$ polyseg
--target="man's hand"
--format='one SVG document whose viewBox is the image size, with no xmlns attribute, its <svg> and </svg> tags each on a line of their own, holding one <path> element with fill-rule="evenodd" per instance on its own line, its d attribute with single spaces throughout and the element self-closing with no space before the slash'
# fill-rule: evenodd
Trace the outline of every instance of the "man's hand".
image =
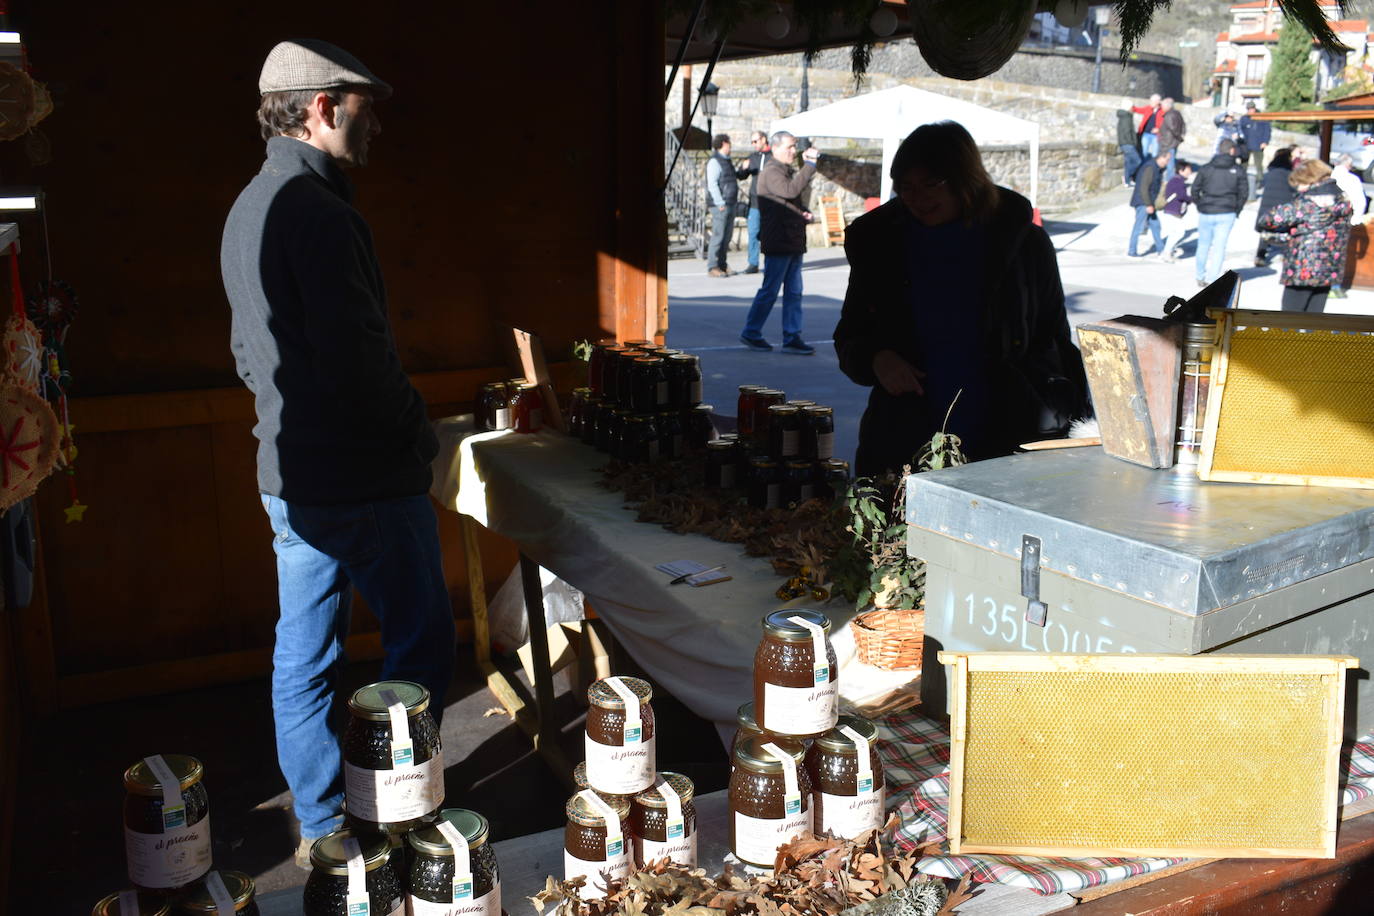
<svg viewBox="0 0 1374 916">
<path fill-rule="evenodd" d="M 813 146 L 808 148 L 802 153 L 804 161 L 814 164 L 818 159 L 820 154 L 818 149 Z"/>
<path fill-rule="evenodd" d="M 814 221 L 814 215 L 809 211 L 803 211 L 803 217 L 806 222 L 809 223 Z"/>
<path fill-rule="evenodd" d="M 911 393 L 924 395 L 924 389 L 921 380 L 925 378 L 926 373 L 916 368 L 892 350 L 880 350 L 873 356 L 872 368 L 879 382 L 888 394 L 895 396 Z"/>
<path fill-rule="evenodd" d="M 1153 215 L 1156 209 L 1151 205 L 1146 205 L 1147 214 Z"/>
<path fill-rule="evenodd" d="M 723 213 L 726 209 L 726 205 L 721 205 L 717 207 L 718 211 Z"/>
</svg>

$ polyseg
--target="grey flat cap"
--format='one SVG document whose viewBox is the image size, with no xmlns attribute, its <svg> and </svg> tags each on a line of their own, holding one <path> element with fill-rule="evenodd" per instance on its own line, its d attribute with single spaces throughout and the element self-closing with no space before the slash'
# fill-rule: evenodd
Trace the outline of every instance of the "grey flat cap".
<svg viewBox="0 0 1374 916">
<path fill-rule="evenodd" d="M 268 54 L 259 77 L 259 93 L 294 90 L 317 90 L 347 86 L 362 86 L 370 88 L 375 98 L 384 99 L 392 95 L 392 87 L 377 77 L 355 57 L 337 46 L 314 38 L 279 42 Z"/>
</svg>

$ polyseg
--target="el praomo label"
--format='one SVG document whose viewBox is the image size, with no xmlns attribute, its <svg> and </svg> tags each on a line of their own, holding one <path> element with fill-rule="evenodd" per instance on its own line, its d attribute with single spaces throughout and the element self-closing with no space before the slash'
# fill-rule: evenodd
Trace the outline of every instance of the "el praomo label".
<svg viewBox="0 0 1374 916">
<path fill-rule="evenodd" d="M 634 838 L 638 862 L 647 863 L 666 858 L 679 865 L 692 866 L 697 865 L 697 838 L 694 831 L 690 836 L 661 842 L 637 837 Z"/>
<path fill-rule="evenodd" d="M 739 812 L 734 812 L 734 853 L 746 862 L 771 866 L 775 859 L 778 847 L 810 831 L 812 813 L 808 810 L 798 814 L 778 819 L 755 818 Z"/>
<path fill-rule="evenodd" d="M 632 858 L 627 844 L 621 854 L 605 861 L 589 861 L 581 859 L 564 850 L 564 869 L 565 881 L 583 875 L 587 880 L 583 895 L 584 899 L 604 896 L 605 883 L 601 876 L 604 871 L 614 878 L 623 878 L 629 876 L 632 866 Z"/>
<path fill-rule="evenodd" d="M 838 720 L 837 696 L 839 682 L 830 680 L 823 684 L 800 688 L 785 687 L 765 682 L 763 720 L 760 724 L 765 731 L 787 735 L 808 735 L 826 731 L 834 727 Z"/>
<path fill-rule="evenodd" d="M 589 784 L 593 789 L 610 794 L 624 795 L 637 793 L 653 785 L 656 772 L 656 735 L 636 744 L 618 746 L 600 744 L 589 735 L 585 735 L 586 776 Z"/>
<path fill-rule="evenodd" d="M 501 900 L 499 883 L 493 886 L 492 890 L 480 897 L 451 903 L 434 903 L 412 895 L 408 897 L 409 916 L 501 916 Z"/>
<path fill-rule="evenodd" d="M 181 887 L 201 877 L 210 870 L 212 860 L 210 823 L 208 814 L 192 826 L 175 827 L 160 834 L 148 834 L 125 828 L 126 852 L 129 878 L 135 885 L 145 888 L 156 889 Z"/>
<path fill-rule="evenodd" d="M 866 830 L 881 827 L 884 821 L 884 789 L 881 787 L 851 796 L 814 793 L 818 803 L 814 809 L 817 833 L 828 832 L 839 838 L 853 839 Z"/>
<path fill-rule="evenodd" d="M 443 766 L 442 755 L 435 755 L 426 761 L 412 766 L 381 770 L 359 767 L 344 761 L 345 792 L 347 808 L 351 815 L 365 821 L 386 823 L 410 820 L 428 814 L 440 806 L 444 797 Z"/>
</svg>

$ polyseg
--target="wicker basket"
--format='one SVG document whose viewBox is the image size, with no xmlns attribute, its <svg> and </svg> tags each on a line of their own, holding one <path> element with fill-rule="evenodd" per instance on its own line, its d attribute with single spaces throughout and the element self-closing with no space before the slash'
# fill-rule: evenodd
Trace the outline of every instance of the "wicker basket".
<svg viewBox="0 0 1374 916">
<path fill-rule="evenodd" d="M 850 627 L 854 635 L 859 662 L 887 670 L 920 669 L 924 634 L 924 610 L 919 609 L 877 609 L 859 614 L 851 620 Z"/>
</svg>

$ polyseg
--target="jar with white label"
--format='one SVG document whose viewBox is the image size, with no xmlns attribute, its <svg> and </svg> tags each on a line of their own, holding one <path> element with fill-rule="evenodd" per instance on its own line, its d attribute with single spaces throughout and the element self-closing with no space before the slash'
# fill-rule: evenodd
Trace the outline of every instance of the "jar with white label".
<svg viewBox="0 0 1374 916">
<path fill-rule="evenodd" d="M 729 784 L 730 848 L 745 863 L 772 868 L 779 846 L 810 833 L 812 784 L 804 766 L 805 746 L 801 740 L 773 735 L 756 735 L 741 743 L 734 752 L 734 767 Z"/>
<path fill-rule="evenodd" d="M 653 785 L 656 769 L 654 712 L 651 705 L 652 689 L 648 682 L 635 677 L 610 677 L 595 681 L 588 690 L 585 743 L 586 776 L 590 786 L 599 792 L 617 795 L 632 795 Z"/>
<path fill-rule="evenodd" d="M 427 822 L 440 807 L 444 796 L 443 759 L 440 733 L 428 709 L 430 694 L 426 688 L 410 681 L 393 680 L 371 684 L 358 689 L 348 701 L 350 717 L 342 739 L 346 821 L 351 827 L 399 835 Z"/>
<path fill-rule="evenodd" d="M 803 609 L 786 609 L 772 612 L 762 619 L 763 637 L 756 651 L 753 668 L 755 712 L 761 729 L 770 733 L 798 737 L 815 737 L 835 727 L 838 714 L 837 657 L 827 635 L 831 627 L 828 617 L 818 611 Z"/>
<path fill-rule="evenodd" d="M 844 715 L 839 717 L 836 728 L 817 738 L 808 750 L 805 763 L 813 785 L 813 824 L 816 835 L 827 833 L 839 838 L 852 839 L 867 830 L 881 827 L 885 819 L 885 782 L 882 764 L 877 752 L 878 730 L 873 723 L 861 717 Z"/>
<path fill-rule="evenodd" d="M 387 835 L 343 828 L 321 837 L 312 845 L 310 853 L 311 870 L 303 892 L 303 916 L 350 916 L 360 910 L 359 904 L 367 901 L 369 916 L 402 916 L 405 912 L 405 896 L 396 872 L 390 864 L 392 848 Z"/>
<path fill-rule="evenodd" d="M 249 875 L 236 871 L 225 870 L 211 872 L 186 890 L 176 903 L 176 913 L 180 916 L 200 916 L 205 913 L 214 916 L 229 916 L 224 910 L 225 905 L 232 907 L 234 916 L 259 916 L 259 910 L 255 901 L 255 883 Z"/>
<path fill-rule="evenodd" d="M 631 805 L 629 823 L 636 867 L 641 868 L 648 862 L 667 859 L 680 865 L 694 867 L 697 863 L 696 810 L 694 802 L 694 783 L 685 775 L 669 772 L 659 772 L 654 785 L 635 796 Z"/>
<path fill-rule="evenodd" d="M 170 916 L 171 912 L 170 906 L 165 900 L 150 893 L 131 890 L 123 892 L 111 894 L 101 899 L 93 908 L 91 916 Z"/>
<path fill-rule="evenodd" d="M 415 830 L 406 836 L 413 852 L 408 881 L 408 916 L 501 916 L 501 896 L 499 870 L 495 854 L 489 842 L 489 824 L 481 814 L 467 809 L 453 808 L 441 811 L 435 824 Z M 454 839 L 462 839 L 455 847 Z"/>
<path fill-rule="evenodd" d="M 564 871 L 565 881 L 581 876 L 587 879 L 582 895 L 584 899 L 605 895 L 605 874 L 612 878 L 625 878 L 634 866 L 628 828 L 629 804 L 614 804 L 586 789 L 569 799 L 564 808 L 567 818 L 564 843 Z"/>
<path fill-rule="evenodd" d="M 125 796 L 123 814 L 128 874 L 136 888 L 154 891 L 176 890 L 191 884 L 210 870 L 212 855 L 207 793 L 202 781 L 204 767 L 196 758 L 185 755 L 169 754 L 151 756 L 132 765 L 124 773 Z"/>
</svg>

